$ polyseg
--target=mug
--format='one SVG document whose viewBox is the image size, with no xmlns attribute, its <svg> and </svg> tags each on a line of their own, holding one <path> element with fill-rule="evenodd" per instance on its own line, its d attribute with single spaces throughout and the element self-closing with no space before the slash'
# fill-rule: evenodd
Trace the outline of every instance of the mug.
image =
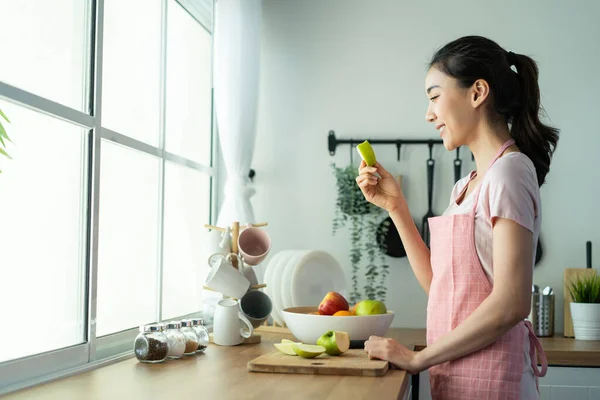
<svg viewBox="0 0 600 400">
<path fill-rule="evenodd" d="M 240 308 L 244 314 L 252 324 L 253 328 L 257 328 L 265 322 L 271 313 L 273 306 L 270 297 L 264 292 L 257 290 L 249 290 L 240 300 Z"/>
<path fill-rule="evenodd" d="M 271 247 L 271 241 L 270 237 L 262 228 L 250 227 L 241 231 L 238 238 L 238 248 L 245 263 L 249 265 L 257 265 L 265 259 L 269 252 Z"/>
<path fill-rule="evenodd" d="M 234 346 L 240 344 L 245 338 L 249 338 L 253 332 L 253 327 L 249 320 L 244 315 L 240 309 L 238 301 L 231 299 L 223 299 L 217 303 L 213 323 L 213 342 L 218 345 L 225 346 Z M 242 327 L 242 321 L 246 328 Z"/>
<path fill-rule="evenodd" d="M 209 253 L 217 253 L 227 254 L 231 252 L 230 228 L 227 227 L 225 232 L 221 232 L 216 230 L 209 231 L 206 243 L 207 249 Z"/>
<path fill-rule="evenodd" d="M 221 293 L 226 297 L 240 298 L 247 292 L 251 284 L 249 280 L 237 269 L 231 264 L 231 256 L 236 256 L 239 261 L 239 256 L 231 253 L 226 256 L 216 258 L 205 280 L 205 285 L 211 289 Z"/>
</svg>

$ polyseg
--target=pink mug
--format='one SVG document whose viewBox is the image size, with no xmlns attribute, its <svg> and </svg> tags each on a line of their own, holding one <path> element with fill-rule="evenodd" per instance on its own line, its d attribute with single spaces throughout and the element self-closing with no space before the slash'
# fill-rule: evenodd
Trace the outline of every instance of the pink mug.
<svg viewBox="0 0 600 400">
<path fill-rule="evenodd" d="M 271 248 L 271 240 L 268 234 L 262 228 L 250 227 L 241 231 L 238 238 L 238 248 L 244 262 L 249 265 L 257 265 L 265 259 Z"/>
</svg>

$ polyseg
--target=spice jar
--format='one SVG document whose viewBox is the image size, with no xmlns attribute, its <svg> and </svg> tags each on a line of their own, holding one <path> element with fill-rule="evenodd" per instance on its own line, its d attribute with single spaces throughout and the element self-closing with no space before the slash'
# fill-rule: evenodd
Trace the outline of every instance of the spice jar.
<svg viewBox="0 0 600 400">
<path fill-rule="evenodd" d="M 204 320 L 201 318 L 193 318 L 192 321 L 192 327 L 196 333 L 198 337 L 198 347 L 196 352 L 204 352 L 208 346 L 209 342 L 209 333 L 204 324 Z"/>
<path fill-rule="evenodd" d="M 180 331 L 184 334 L 186 339 L 186 343 L 184 353 L 184 355 L 191 355 L 195 354 L 198 347 L 198 336 L 192 327 L 193 325 L 192 320 L 187 319 L 181 321 L 181 327 Z"/>
<path fill-rule="evenodd" d="M 185 351 L 186 345 L 186 338 L 184 334 L 180 331 L 181 323 L 176 321 L 171 321 L 166 324 L 165 334 L 168 340 L 168 351 L 167 358 L 172 359 L 177 359 L 182 357 Z"/>
<path fill-rule="evenodd" d="M 134 352 L 136 357 L 140 362 L 149 363 L 158 363 L 163 361 L 166 359 L 168 351 L 168 340 L 164 332 L 164 325 L 160 324 L 152 324 L 140 327 L 140 332 L 136 337 L 134 341 Z"/>
</svg>

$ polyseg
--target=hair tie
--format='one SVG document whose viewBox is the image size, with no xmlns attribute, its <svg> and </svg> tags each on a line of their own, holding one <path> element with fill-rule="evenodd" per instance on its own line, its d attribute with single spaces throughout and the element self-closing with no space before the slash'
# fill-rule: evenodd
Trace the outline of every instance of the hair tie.
<svg viewBox="0 0 600 400">
<path fill-rule="evenodd" d="M 515 65 L 516 55 L 512 51 L 508 51 L 510 52 L 507 52 L 507 59 L 509 66 L 511 66 Z"/>
</svg>

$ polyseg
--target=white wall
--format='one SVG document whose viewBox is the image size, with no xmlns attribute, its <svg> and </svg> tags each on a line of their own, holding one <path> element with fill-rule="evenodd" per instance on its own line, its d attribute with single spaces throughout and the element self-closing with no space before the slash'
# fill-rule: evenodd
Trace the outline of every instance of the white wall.
<svg viewBox="0 0 600 400">
<path fill-rule="evenodd" d="M 542 100 L 552 123 L 562 129 L 561 138 L 546 185 L 542 186 L 544 258 L 535 270 L 534 282 L 540 286 L 552 285 L 557 293 L 556 331 L 562 331 L 563 268 L 585 266 L 585 241 L 590 240 L 600 249 L 600 211 L 597 206 L 600 190 L 597 155 L 600 144 L 597 107 L 600 85 L 596 70 L 600 62 L 598 16 L 600 1 L 483 1 L 305 0 L 265 0 L 258 133 L 253 167 L 257 173 L 255 181 L 258 192 L 253 201 L 257 219 L 269 222 L 268 232 L 273 236 L 273 253 L 290 248 L 317 248 L 329 251 L 350 271 L 348 259 L 349 239 L 345 231 L 331 236 L 336 189 L 329 163 L 348 164 L 350 148 L 341 146 L 334 158 L 329 155 L 326 145 L 328 131 L 334 129 L 340 138 L 437 138 L 437 132 L 425 122 L 426 98 L 424 88 L 425 66 L 435 50 L 447 42 L 463 35 L 478 34 L 490 37 L 508 50 L 529 55 L 539 62 Z M 389 278 L 388 307 L 397 313 L 393 326 L 425 327 L 426 297 L 416 281 L 406 259 L 389 259 L 392 267 Z M 395 146 L 376 147 L 378 158 L 392 172 L 404 174 L 406 193 L 414 218 L 419 221 L 426 212 L 426 146 L 403 148 L 403 160 L 397 163 Z M 452 161 L 454 155 L 437 146 L 434 209 L 439 214 L 446 207 L 453 182 Z M 469 155 L 464 154 L 464 173 L 474 167 Z"/>
</svg>

